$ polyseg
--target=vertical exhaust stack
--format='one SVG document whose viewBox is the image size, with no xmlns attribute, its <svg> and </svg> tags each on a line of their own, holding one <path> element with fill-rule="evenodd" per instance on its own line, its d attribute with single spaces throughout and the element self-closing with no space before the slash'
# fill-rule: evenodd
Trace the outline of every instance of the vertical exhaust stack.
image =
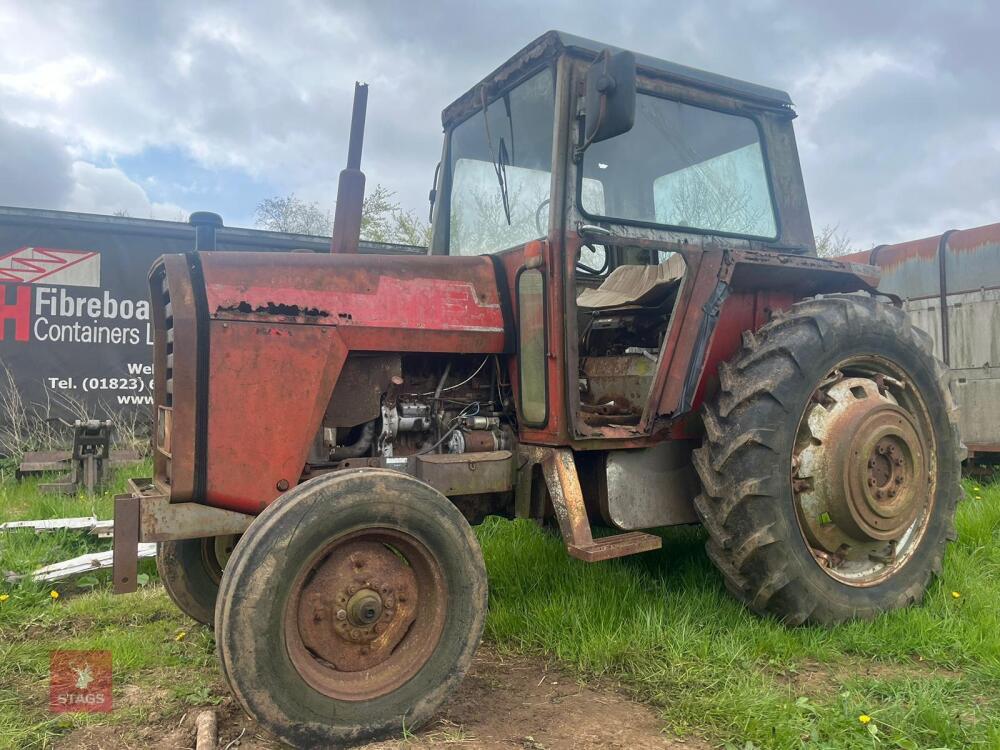
<svg viewBox="0 0 1000 750">
<path fill-rule="evenodd" d="M 365 174 L 360 170 L 368 92 L 368 84 L 356 83 L 350 134 L 347 167 L 340 172 L 331 245 L 331 253 L 357 253 L 359 244 L 365 184 Z"/>
</svg>

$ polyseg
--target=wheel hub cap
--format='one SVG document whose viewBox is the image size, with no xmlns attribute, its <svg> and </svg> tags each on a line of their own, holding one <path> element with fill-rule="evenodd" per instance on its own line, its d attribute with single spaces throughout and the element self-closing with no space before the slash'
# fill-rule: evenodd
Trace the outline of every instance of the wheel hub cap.
<svg viewBox="0 0 1000 750">
<path fill-rule="evenodd" d="M 812 409 L 808 416 L 809 443 L 797 456 L 793 486 L 798 496 L 800 515 L 808 541 L 816 550 L 829 556 L 834 563 L 846 560 L 891 560 L 895 554 L 895 545 L 913 525 L 929 498 L 928 450 L 913 419 L 890 394 L 869 378 L 846 378 L 828 388 L 823 402 Z"/>
<path fill-rule="evenodd" d="M 319 566 L 301 595 L 297 620 L 300 634 L 306 647 L 342 671 L 358 671 L 369 669 L 387 659 L 403 638 L 415 618 L 418 603 L 416 579 L 412 570 L 406 563 L 384 545 L 374 542 L 356 541 L 337 547 Z"/>
</svg>

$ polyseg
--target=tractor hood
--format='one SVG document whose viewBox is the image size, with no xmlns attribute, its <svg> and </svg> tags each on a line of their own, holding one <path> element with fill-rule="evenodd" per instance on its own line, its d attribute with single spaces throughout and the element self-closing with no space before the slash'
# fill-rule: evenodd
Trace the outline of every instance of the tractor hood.
<svg viewBox="0 0 1000 750">
<path fill-rule="evenodd" d="M 215 252 L 199 254 L 209 318 L 220 321 L 297 324 L 335 327 L 349 350 L 487 353 L 503 353 L 507 344 L 498 278 L 489 257 L 393 256 L 299 253 L 236 253 Z"/>
<path fill-rule="evenodd" d="M 154 326 L 154 479 L 174 502 L 195 500 L 228 509 L 255 513 L 297 481 L 347 357 L 353 352 L 502 353 L 514 337 L 504 332 L 510 317 L 506 292 L 489 257 L 376 256 L 343 254 L 206 252 L 163 256 L 150 270 L 151 309 Z"/>
</svg>

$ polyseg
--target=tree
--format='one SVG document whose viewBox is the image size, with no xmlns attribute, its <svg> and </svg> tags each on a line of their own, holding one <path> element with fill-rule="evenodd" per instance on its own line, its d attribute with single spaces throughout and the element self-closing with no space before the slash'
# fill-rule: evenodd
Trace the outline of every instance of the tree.
<svg viewBox="0 0 1000 750">
<path fill-rule="evenodd" d="M 255 211 L 255 225 L 262 229 L 281 232 L 323 236 L 329 234 L 331 229 L 331 215 L 329 211 L 323 211 L 317 203 L 304 201 L 293 193 L 285 197 L 277 196 L 260 200 Z"/>
<path fill-rule="evenodd" d="M 361 227 L 361 238 L 367 241 L 425 246 L 429 244 L 430 226 L 411 211 L 404 211 L 394 197 L 396 193 L 377 183 L 364 197 Z M 255 212 L 255 226 L 266 230 L 323 236 L 329 235 L 332 230 L 332 211 L 323 210 L 318 203 L 304 201 L 293 193 L 285 197 L 278 196 L 262 200 L 257 206 Z"/>
<path fill-rule="evenodd" d="M 839 232 L 839 225 L 825 225 L 815 237 L 815 243 L 818 257 L 835 257 L 845 255 L 853 252 L 852 242 L 846 234 Z"/>
</svg>

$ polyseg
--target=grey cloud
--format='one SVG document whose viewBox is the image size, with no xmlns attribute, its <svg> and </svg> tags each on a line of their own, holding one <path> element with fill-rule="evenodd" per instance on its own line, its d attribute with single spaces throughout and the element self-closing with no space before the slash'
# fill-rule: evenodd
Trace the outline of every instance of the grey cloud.
<svg viewBox="0 0 1000 750">
<path fill-rule="evenodd" d="M 766 0 L 725 2 L 641 0 L 626 3 L 512 0 L 499 5 L 455 0 L 416 4 L 384 0 L 275 3 L 235 2 L 108 3 L 94 7 L 69 2 L 41 4 L 23 1 L 24 34 L 50 58 L 72 53 L 94 60 L 112 74 L 61 105 L 24 95 L 5 96 L 5 107 L 17 109 L 21 122 L 46 122 L 64 141 L 96 158 L 157 145 L 179 147 L 205 165 L 235 165 L 284 190 L 329 203 L 345 155 L 352 84 L 357 79 L 372 83 L 364 164 L 370 180 L 395 188 L 405 204 L 424 214 L 427 190 L 440 150 L 440 110 L 535 36 L 550 28 L 559 28 L 665 58 L 789 90 L 798 105 L 803 164 L 815 225 L 837 224 L 861 246 L 946 230 L 949 222 L 982 223 L 998 219 L 997 177 L 1000 173 L 1000 100 L 993 93 L 1000 70 L 994 42 L 1000 35 L 1000 10 L 986 2 L 789 3 Z M 837 79 L 841 65 L 879 55 L 900 62 L 853 81 Z M 843 87 L 838 96 L 824 99 L 816 81 Z M 0 52 L 0 66 L 14 65 L 17 51 Z"/>
<path fill-rule="evenodd" d="M 69 196 L 74 185 L 71 170 L 72 163 L 64 145 L 56 136 L 42 129 L 22 126 L 0 117 L 0 205 L 29 206 L 61 206 Z"/>
</svg>

